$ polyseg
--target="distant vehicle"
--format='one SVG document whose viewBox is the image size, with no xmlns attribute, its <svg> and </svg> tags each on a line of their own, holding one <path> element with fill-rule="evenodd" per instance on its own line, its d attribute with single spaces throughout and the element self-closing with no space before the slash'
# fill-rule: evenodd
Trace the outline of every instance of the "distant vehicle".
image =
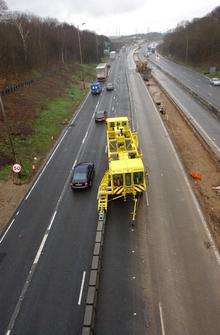
<svg viewBox="0 0 220 335">
<path fill-rule="evenodd" d="M 110 59 L 113 60 L 116 58 L 116 51 L 111 51 L 110 54 Z"/>
<path fill-rule="evenodd" d="M 92 185 L 92 181 L 94 174 L 94 164 L 91 162 L 83 162 L 78 164 L 74 167 L 74 169 L 73 174 L 71 182 L 71 187 L 73 190 L 78 189 L 87 189 L 91 187 Z"/>
<path fill-rule="evenodd" d="M 105 81 L 108 75 L 108 68 L 107 63 L 100 63 L 96 68 L 96 72 L 97 80 L 100 81 Z"/>
<path fill-rule="evenodd" d="M 114 85 L 113 84 L 109 82 L 108 84 L 107 82 L 106 89 L 107 91 L 111 91 L 114 90 Z"/>
<path fill-rule="evenodd" d="M 220 78 L 211 78 L 210 80 L 210 84 L 214 86 L 219 86 L 220 84 Z"/>
<path fill-rule="evenodd" d="M 93 82 L 91 85 L 90 90 L 91 88 L 91 94 L 94 95 L 99 95 L 102 91 L 102 87 L 101 83 L 97 81 L 98 82 Z"/>
<path fill-rule="evenodd" d="M 99 110 L 101 111 L 96 111 L 95 116 L 95 122 L 104 122 L 107 118 L 107 111 L 103 110 Z"/>
</svg>

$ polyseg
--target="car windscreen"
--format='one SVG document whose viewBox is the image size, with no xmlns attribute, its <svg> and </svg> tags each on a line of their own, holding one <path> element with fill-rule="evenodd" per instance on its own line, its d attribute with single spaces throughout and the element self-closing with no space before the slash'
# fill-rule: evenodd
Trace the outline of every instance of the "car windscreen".
<svg viewBox="0 0 220 335">
<path fill-rule="evenodd" d="M 104 116 L 104 111 L 97 111 L 96 114 L 96 116 Z"/>
<path fill-rule="evenodd" d="M 87 175 L 86 172 L 76 172 L 78 171 L 74 172 L 73 179 L 74 180 L 80 181 L 85 180 L 87 179 Z"/>
</svg>

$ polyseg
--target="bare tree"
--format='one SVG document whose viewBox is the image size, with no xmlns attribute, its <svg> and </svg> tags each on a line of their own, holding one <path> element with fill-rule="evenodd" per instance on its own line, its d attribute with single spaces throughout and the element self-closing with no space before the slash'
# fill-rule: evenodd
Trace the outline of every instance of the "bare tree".
<svg viewBox="0 0 220 335">
<path fill-rule="evenodd" d="M 8 10 L 8 7 L 5 1 L 4 0 L 0 0 L 0 15 L 4 13 L 4 11 Z"/>
<path fill-rule="evenodd" d="M 159 49 L 165 54 L 173 57 L 179 60 L 195 64 L 204 64 L 204 63 L 220 67 L 219 59 L 220 61 L 220 7 L 218 7 L 207 15 L 201 18 L 192 20 L 191 22 L 185 21 L 180 24 L 173 30 L 167 33 L 164 38 L 164 42 Z"/>
</svg>

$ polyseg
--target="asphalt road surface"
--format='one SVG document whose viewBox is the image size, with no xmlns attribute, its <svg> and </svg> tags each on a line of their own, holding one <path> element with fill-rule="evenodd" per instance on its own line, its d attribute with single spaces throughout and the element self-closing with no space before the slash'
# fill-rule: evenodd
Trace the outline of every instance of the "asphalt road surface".
<svg viewBox="0 0 220 335">
<path fill-rule="evenodd" d="M 106 109 L 110 115 L 114 115 L 114 107 L 117 102 L 114 92 L 108 92 L 104 91 L 100 97 L 94 97 L 88 94 L 72 123 L 63 133 L 57 147 L 11 221 L 8 230 L 2 235 L 0 242 L 0 334 L 33 334 L 54 334 L 80 334 L 84 315 L 84 307 L 96 228 L 96 205 L 97 189 L 105 168 L 105 152 L 106 142 L 104 125 L 94 123 L 94 110 L 99 109 Z M 84 192 L 72 192 L 69 185 L 73 167 L 79 161 L 93 161 L 96 167 L 94 183 L 91 190 Z M 116 60 L 112 66 L 109 80 L 116 82 L 120 61 Z"/>
<path fill-rule="evenodd" d="M 143 196 L 140 202 L 136 225 L 133 229 L 130 224 L 130 218 L 131 204 L 126 204 L 121 201 L 112 202 L 108 213 L 105 237 L 103 264 L 99 293 L 95 334 L 99 335 L 122 334 L 203 335 L 217 335 L 220 330 L 220 293 L 219 289 L 220 259 L 209 233 L 206 223 L 199 206 L 191 190 L 190 185 L 180 161 L 142 80 L 136 70 L 130 53 L 128 59 L 128 78 L 134 106 L 133 117 L 140 136 L 142 150 L 145 164 L 149 168 L 150 180 L 150 186 L 147 194 Z M 207 242 L 211 244 L 210 248 L 206 248 Z"/>
<path fill-rule="evenodd" d="M 160 55 L 158 57 L 154 54 L 150 56 L 150 59 L 176 78 L 186 86 L 193 90 L 199 95 L 212 104 L 218 108 L 220 108 L 220 86 L 212 86 L 208 78 L 201 74 L 185 66 L 175 63 Z M 142 48 L 142 54 L 145 55 L 145 50 Z"/>
<path fill-rule="evenodd" d="M 161 71 L 157 68 L 153 68 L 153 73 L 155 77 L 161 85 L 165 88 L 169 95 L 176 103 L 181 109 L 185 113 L 201 134 L 207 141 L 216 153 L 218 152 L 220 158 L 220 119 L 211 112 L 204 107 L 194 98 Z"/>
<path fill-rule="evenodd" d="M 204 137 L 206 141 L 219 158 L 220 156 L 220 119 L 213 113 L 203 106 L 200 103 L 173 80 L 165 74 L 152 63 L 151 64 L 153 74 L 158 81 L 166 90 L 170 96 L 188 117 L 194 125 L 200 134 Z M 143 48 L 141 51 L 141 56 L 143 59 Z M 176 65 L 178 64 L 172 63 Z"/>
<path fill-rule="evenodd" d="M 110 116 L 127 115 L 133 120 L 133 125 L 139 132 L 145 165 L 149 167 L 150 179 L 150 186 L 148 194 L 144 194 L 140 202 L 136 226 L 132 229 L 130 222 L 132 203 L 112 202 L 109 208 L 107 220 L 104 250 L 103 269 L 100 286 L 95 333 L 99 335 L 118 334 L 174 334 L 189 335 L 218 334 L 220 329 L 219 257 L 209 236 L 205 222 L 198 205 L 191 191 L 182 167 L 143 82 L 135 71 L 131 54 L 121 52 L 112 66 L 109 80 L 115 84 L 116 90 L 112 92 L 104 92 L 99 98 L 88 95 L 71 124 L 64 132 L 55 150 L 11 221 L 9 227 L 0 237 L 0 334 L 32 335 L 81 334 L 87 288 L 96 228 L 96 201 L 98 185 L 107 166 L 105 128 L 103 124 L 94 124 L 94 113 L 95 109 L 106 109 Z M 91 161 L 95 162 L 96 170 L 93 188 L 87 192 L 72 192 L 69 186 L 69 181 L 73 167 L 78 161 Z M 208 250 L 206 245 L 207 240 L 212 244 Z"/>
</svg>

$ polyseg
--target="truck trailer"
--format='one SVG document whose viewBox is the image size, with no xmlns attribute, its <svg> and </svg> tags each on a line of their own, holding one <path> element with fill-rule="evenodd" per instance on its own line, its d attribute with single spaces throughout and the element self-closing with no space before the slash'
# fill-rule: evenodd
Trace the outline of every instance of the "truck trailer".
<svg viewBox="0 0 220 335">
<path fill-rule="evenodd" d="M 116 51 L 111 51 L 110 54 L 110 60 L 114 60 L 116 57 Z"/>
<path fill-rule="evenodd" d="M 96 72 L 97 80 L 100 81 L 105 81 L 108 75 L 108 68 L 107 63 L 100 63 L 96 68 Z"/>
</svg>

